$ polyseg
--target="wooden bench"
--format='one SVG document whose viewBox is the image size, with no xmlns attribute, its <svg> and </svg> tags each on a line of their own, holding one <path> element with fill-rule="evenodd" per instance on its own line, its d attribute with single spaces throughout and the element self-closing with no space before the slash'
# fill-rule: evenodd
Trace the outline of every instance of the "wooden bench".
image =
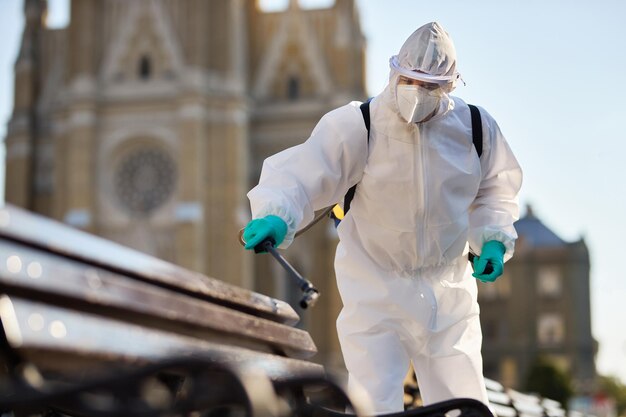
<svg viewBox="0 0 626 417">
<path fill-rule="evenodd" d="M 3 367 L 11 371 L 27 364 L 35 367 L 43 377 L 56 380 L 75 380 L 111 370 L 127 370 L 155 363 L 168 358 L 219 358 L 219 363 L 238 368 L 251 364 L 272 381 L 305 374 L 324 377 L 323 367 L 308 360 L 316 353 L 316 347 L 308 332 L 292 327 L 300 319 L 291 306 L 282 301 L 227 284 L 221 281 L 196 273 L 15 207 L 8 205 L 0 208 L 0 317 L 3 329 L 1 347 Z"/>
</svg>

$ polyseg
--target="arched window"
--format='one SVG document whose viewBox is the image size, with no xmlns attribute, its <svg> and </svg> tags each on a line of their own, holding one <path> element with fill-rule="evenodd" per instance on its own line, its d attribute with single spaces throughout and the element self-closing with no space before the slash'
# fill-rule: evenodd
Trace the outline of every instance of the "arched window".
<svg viewBox="0 0 626 417">
<path fill-rule="evenodd" d="M 138 74 L 140 79 L 145 80 L 149 79 L 151 75 L 151 62 L 149 57 L 145 55 L 141 56 L 139 63 L 138 72 Z"/>
<path fill-rule="evenodd" d="M 289 100 L 296 100 L 299 98 L 300 92 L 300 83 L 298 78 L 293 76 L 288 79 L 287 90 L 287 96 Z"/>
</svg>

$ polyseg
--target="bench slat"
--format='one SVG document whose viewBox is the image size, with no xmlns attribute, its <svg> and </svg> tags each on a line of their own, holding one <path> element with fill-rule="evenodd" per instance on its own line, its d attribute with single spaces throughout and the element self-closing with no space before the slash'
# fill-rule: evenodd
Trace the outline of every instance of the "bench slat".
<svg viewBox="0 0 626 417">
<path fill-rule="evenodd" d="M 121 368 L 148 363 L 173 356 L 200 355 L 207 357 L 219 357 L 220 361 L 240 365 L 252 363 L 272 379 L 286 378 L 303 373 L 323 375 L 323 367 L 318 364 L 222 344 L 144 327 L 119 321 L 30 301 L 18 297 L 0 296 L 0 315 L 9 345 L 23 357 L 31 361 L 45 372 L 62 372 L 66 374 L 72 369 L 79 374 L 85 370 L 84 364 L 101 364 L 102 369 Z M 90 372 L 96 368 L 89 367 Z"/>
<path fill-rule="evenodd" d="M 218 339 L 225 344 L 253 347 L 259 350 L 280 352 L 287 356 L 306 359 L 316 353 L 316 348 L 309 334 L 302 330 L 234 310 L 157 287 L 144 284 L 115 273 L 19 244 L 0 240 L 0 283 L 8 294 L 16 294 L 57 306 L 71 305 L 72 308 L 118 319 L 147 327 L 165 329 L 206 339 Z"/>
<path fill-rule="evenodd" d="M 138 280 L 219 304 L 267 319 L 292 325 L 299 321 L 299 317 L 290 305 L 280 300 L 246 290 L 180 267 L 140 252 L 90 234 L 69 227 L 56 221 L 30 213 L 24 210 L 8 204 L 0 209 L 0 238 L 16 241 L 66 257 L 87 263 L 125 275 Z"/>
</svg>

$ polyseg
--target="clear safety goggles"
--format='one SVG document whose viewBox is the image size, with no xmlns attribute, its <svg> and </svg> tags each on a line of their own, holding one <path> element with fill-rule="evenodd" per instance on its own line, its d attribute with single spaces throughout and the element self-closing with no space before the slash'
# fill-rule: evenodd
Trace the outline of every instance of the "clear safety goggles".
<svg viewBox="0 0 626 417">
<path fill-rule="evenodd" d="M 398 56 L 394 55 L 389 59 L 390 68 L 401 76 L 409 79 L 418 81 L 429 84 L 434 84 L 446 91 L 451 91 L 458 80 L 460 80 L 465 84 L 460 73 L 456 72 L 450 75 L 437 76 L 404 68 L 400 66 Z M 437 88 L 433 86 L 432 89 Z"/>
<path fill-rule="evenodd" d="M 423 95 L 438 96 L 442 96 L 447 92 L 446 85 L 439 84 L 426 82 L 409 78 L 401 75 L 398 79 L 397 86 L 403 86 L 403 88 L 416 91 Z"/>
</svg>

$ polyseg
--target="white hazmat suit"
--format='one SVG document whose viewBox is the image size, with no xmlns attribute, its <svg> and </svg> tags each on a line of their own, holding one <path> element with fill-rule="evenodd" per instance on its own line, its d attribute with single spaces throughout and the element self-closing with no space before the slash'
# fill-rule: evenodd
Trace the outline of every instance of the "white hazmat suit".
<svg viewBox="0 0 626 417">
<path fill-rule="evenodd" d="M 438 23 L 430 23 L 414 32 L 391 61 L 392 70 L 388 87 L 370 103 L 371 125 L 369 144 L 359 102 L 353 102 L 330 112 L 321 119 L 306 142 L 265 159 L 259 184 L 248 193 L 254 219 L 272 214 L 281 217 L 288 225 L 287 235 L 281 247 L 288 247 L 296 230 L 313 220 L 314 211 L 340 202 L 350 187 L 358 183 L 350 210 L 338 226 L 339 241 L 335 260 L 336 278 L 344 306 L 336 324 L 350 383 L 364 388 L 372 398 L 376 414 L 403 410 L 403 380 L 411 361 L 415 368 L 423 400 L 427 404 L 456 397 L 468 397 L 487 402 L 482 370 L 481 341 L 477 287 L 467 255 L 470 248 L 479 255 L 484 243 L 491 240 L 501 241 L 506 248 L 505 261 L 512 256 L 516 234 L 513 224 L 518 217 L 517 195 L 521 185 L 521 169 L 493 118 L 482 108 L 483 152 L 479 159 L 473 145 L 470 110 L 462 100 L 445 94 L 434 117 L 422 123 L 408 123 L 400 115 L 396 98 L 398 79 L 401 74 L 416 75 L 426 81 L 445 82 L 449 92 L 457 78 L 454 45 Z"/>
</svg>

